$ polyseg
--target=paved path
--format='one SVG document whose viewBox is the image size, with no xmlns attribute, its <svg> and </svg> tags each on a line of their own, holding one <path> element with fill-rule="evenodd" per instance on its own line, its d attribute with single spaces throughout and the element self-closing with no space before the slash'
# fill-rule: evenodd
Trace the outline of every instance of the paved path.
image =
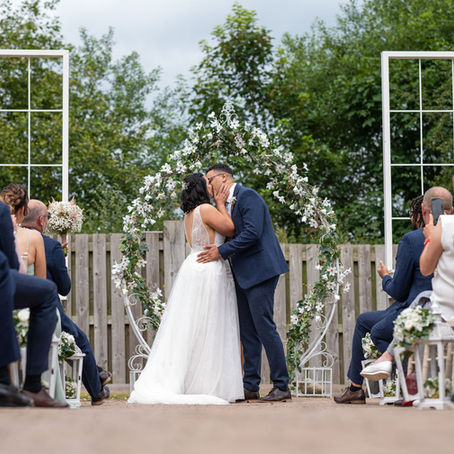
<svg viewBox="0 0 454 454">
<path fill-rule="evenodd" d="M 298 398 L 291 402 L 274 404 L 244 403 L 227 406 L 149 406 L 129 405 L 124 401 L 112 400 L 99 407 L 92 407 L 85 401 L 81 409 L 73 410 L 18 409 L 0 409 L 0 454 L 92 454 L 179 453 L 190 454 L 214 453 L 218 454 L 293 453 L 371 454 L 418 453 L 441 454 L 454 452 L 454 411 L 419 410 L 412 408 L 380 407 L 374 401 L 364 405 L 340 406 L 325 398 Z"/>
</svg>

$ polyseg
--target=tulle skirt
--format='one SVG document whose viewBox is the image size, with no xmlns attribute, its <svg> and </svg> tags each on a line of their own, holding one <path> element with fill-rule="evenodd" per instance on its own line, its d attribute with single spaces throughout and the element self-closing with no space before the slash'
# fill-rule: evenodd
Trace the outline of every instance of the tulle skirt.
<svg viewBox="0 0 454 454">
<path fill-rule="evenodd" d="M 223 260 L 202 264 L 197 262 L 197 252 L 192 252 L 183 263 L 175 280 L 168 303 L 150 353 L 146 366 L 136 382 L 129 399 L 129 403 L 156 404 L 214 404 L 221 405 L 243 398 L 243 392 L 238 315 L 234 283 L 229 264 Z"/>
</svg>

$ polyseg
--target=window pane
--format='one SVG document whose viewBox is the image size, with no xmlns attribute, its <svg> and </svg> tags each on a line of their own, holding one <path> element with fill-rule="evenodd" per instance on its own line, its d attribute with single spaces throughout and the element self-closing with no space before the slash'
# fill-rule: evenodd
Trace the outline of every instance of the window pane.
<svg viewBox="0 0 454 454">
<path fill-rule="evenodd" d="M 27 91 L 28 83 L 28 79 L 27 68 L 28 62 L 27 58 L 0 57 L 0 109 L 28 109 L 28 95 Z"/>
<path fill-rule="evenodd" d="M 31 112 L 31 162 L 34 164 L 62 164 L 62 114 L 51 112 Z"/>
</svg>

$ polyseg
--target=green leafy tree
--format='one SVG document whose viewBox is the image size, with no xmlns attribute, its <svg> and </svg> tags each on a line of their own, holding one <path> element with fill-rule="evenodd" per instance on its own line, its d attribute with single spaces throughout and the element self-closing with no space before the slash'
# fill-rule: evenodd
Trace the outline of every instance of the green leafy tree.
<svg viewBox="0 0 454 454">
<path fill-rule="evenodd" d="M 181 108 L 184 91 L 183 83 L 172 90 L 158 91 L 159 69 L 148 74 L 144 71 L 138 54 L 134 52 L 116 61 L 112 60 L 113 30 L 98 39 L 81 30 L 82 44 L 77 47 L 64 43 L 61 35 L 59 19 L 52 14 L 58 1 L 24 1 L 15 7 L 10 0 L 0 2 L 0 48 L 70 49 L 70 113 L 69 138 L 70 194 L 86 211 L 88 220 L 84 227 L 84 231 L 121 231 L 122 216 L 118 214 L 127 212 L 127 201 L 134 197 L 143 177 L 161 164 L 169 152 L 181 143 L 184 129 L 183 120 L 177 113 Z M 61 113 L 33 113 L 31 117 L 31 150 L 32 162 L 41 164 L 61 162 Z M 56 59 L 31 59 L 31 105 L 37 109 L 61 108 L 61 65 Z M 28 105 L 27 82 L 27 60 L 6 58 L 0 60 L 0 97 L 3 109 L 25 109 Z M 1 163 L 27 163 L 27 113 L 7 112 L 0 116 Z M 32 171 L 31 180 L 32 196 L 47 201 L 53 197 L 58 199 L 62 171 L 58 168 L 42 167 Z M 0 170 L 0 184 L 4 185 L 12 181 L 27 184 L 26 168 L 3 166 Z M 118 197 L 114 209 L 112 195 Z"/>
<path fill-rule="evenodd" d="M 448 0 L 423 1 L 385 0 L 366 0 L 362 2 L 351 1 L 345 5 L 335 27 L 329 29 L 322 23 L 316 24 L 311 34 L 300 37 L 286 36 L 277 54 L 274 81 L 276 88 L 270 113 L 286 122 L 288 139 L 294 149 L 302 149 L 301 159 L 309 164 L 312 174 L 312 181 L 319 184 L 323 193 L 334 201 L 342 231 L 349 233 L 349 240 L 371 242 L 380 240 L 383 234 L 382 123 L 380 52 L 394 50 L 451 50 L 454 43 L 453 3 Z M 418 74 L 417 61 L 392 62 L 391 71 L 391 108 L 404 109 L 418 104 Z M 447 105 L 452 106 L 451 78 L 443 62 L 422 62 L 423 98 L 428 109 L 440 108 Z M 452 120 L 449 115 L 438 116 L 424 115 L 424 140 L 427 146 L 425 161 L 452 160 Z M 413 115 L 394 115 L 391 120 L 394 162 L 416 162 L 419 154 L 419 124 Z M 398 215 L 405 215 L 412 198 L 419 194 L 420 188 L 417 172 L 407 168 L 393 174 L 394 212 Z M 426 187 L 436 183 L 450 184 L 450 172 L 431 167 L 425 171 Z M 304 153 L 304 136 L 312 136 L 315 147 Z M 395 239 L 409 229 L 409 223 L 396 226 Z"/>
</svg>

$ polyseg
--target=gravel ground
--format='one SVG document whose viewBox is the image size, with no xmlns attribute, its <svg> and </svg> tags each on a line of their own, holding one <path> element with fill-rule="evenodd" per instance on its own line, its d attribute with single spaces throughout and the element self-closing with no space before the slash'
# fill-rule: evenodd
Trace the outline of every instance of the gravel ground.
<svg viewBox="0 0 454 454">
<path fill-rule="evenodd" d="M 326 453 L 347 454 L 420 453 L 453 453 L 454 411 L 419 410 L 415 408 L 381 407 L 374 401 L 368 401 L 367 405 L 355 405 L 341 406 L 326 398 L 297 398 L 290 402 L 270 404 L 256 403 L 242 403 L 225 406 L 152 406 L 130 405 L 117 397 L 98 407 L 91 407 L 90 402 L 83 402 L 81 409 L 56 410 L 48 409 L 0 409 L 0 453 L 66 454 L 159 453 L 217 453 Z"/>
</svg>

